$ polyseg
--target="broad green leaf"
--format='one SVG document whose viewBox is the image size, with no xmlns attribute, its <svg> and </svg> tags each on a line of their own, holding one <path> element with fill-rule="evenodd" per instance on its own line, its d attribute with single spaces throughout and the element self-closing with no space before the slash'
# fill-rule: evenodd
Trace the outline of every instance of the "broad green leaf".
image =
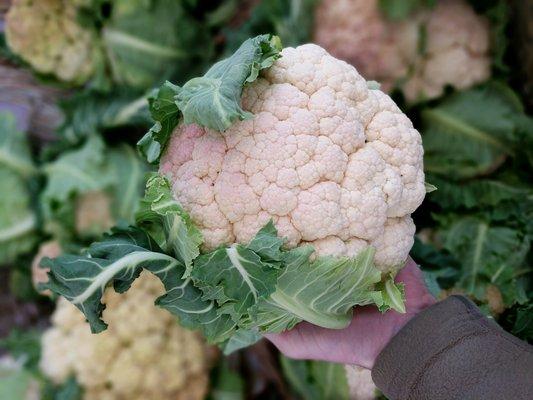
<svg viewBox="0 0 533 400">
<path fill-rule="evenodd" d="M 0 114 L 0 190 L 1 194 L 0 199 L 0 266 L 14 261 L 17 256 L 30 250 L 36 242 L 37 217 L 32 207 L 29 186 L 29 180 L 36 171 L 32 161 L 25 134 L 17 130 L 14 115 L 4 112 Z"/>
<path fill-rule="evenodd" d="M 273 319 L 272 302 L 294 318 L 307 321 L 319 326 L 336 329 L 340 329 L 346 327 L 352 319 L 352 308 L 356 305 L 374 304 L 373 286 L 381 281 L 381 274 L 373 264 L 374 250 L 370 247 L 360 252 L 356 258 L 336 257 L 321 257 L 312 262 L 308 261 L 313 248 L 299 247 L 284 254 L 284 262 L 286 266 L 278 280 L 276 291 L 270 297 L 270 304 L 265 306 L 270 312 L 270 318 L 259 321 L 262 330 L 270 331 L 272 324 L 279 325 L 279 318 Z M 259 304 L 258 315 L 262 315 L 264 311 Z M 294 320 L 289 323 L 293 324 Z"/>
<path fill-rule="evenodd" d="M 181 325 L 193 329 L 200 329 L 209 341 L 218 342 L 226 340 L 233 334 L 234 324 L 229 317 L 218 315 L 214 303 L 202 300 L 202 293 L 192 285 L 192 280 L 182 278 L 185 268 L 180 261 L 164 253 L 154 240 L 142 230 L 132 227 L 120 229 L 115 228 L 110 235 L 105 235 L 103 240 L 92 244 L 85 253 L 79 256 L 73 255 L 64 255 L 52 260 L 48 259 L 43 260 L 42 265 L 51 269 L 48 282 L 41 286 L 67 299 L 83 312 L 91 327 L 93 334 L 106 330 L 107 325 L 101 318 L 105 305 L 100 302 L 107 286 L 112 285 L 118 293 L 126 292 L 144 268 L 155 275 L 163 282 L 166 293 L 158 298 L 155 303 L 178 317 Z"/>
<path fill-rule="evenodd" d="M 222 344 L 221 348 L 222 347 L 224 354 L 228 355 L 236 351 L 250 346 L 256 343 L 264 337 L 257 331 L 255 330 L 238 329 L 226 342 Z"/>
<path fill-rule="evenodd" d="M 184 124 L 194 123 L 218 131 L 224 131 L 237 120 L 251 119 L 251 114 L 243 110 L 240 105 L 243 86 L 256 80 L 260 71 L 271 66 L 275 60 L 280 57 L 281 43 L 278 37 L 270 35 L 262 35 L 245 41 L 233 55 L 215 64 L 201 77 L 192 79 L 179 88 L 175 99 L 177 105 L 183 116 Z"/>
<path fill-rule="evenodd" d="M 155 274 L 163 281 L 174 278 L 178 282 L 184 267 L 174 258 L 165 254 L 149 236 L 139 229 L 133 228 L 113 230 L 111 235 L 106 235 L 103 241 L 94 243 L 87 249 L 86 253 L 79 256 L 66 254 L 54 259 L 44 259 L 41 266 L 51 268 L 48 282 L 43 287 L 63 296 L 82 311 L 90 324 L 92 332 L 96 333 L 106 329 L 107 324 L 100 319 L 104 306 L 100 301 L 107 285 L 112 284 L 117 292 L 122 293 L 128 289 L 144 268 Z"/>
<path fill-rule="evenodd" d="M 190 217 L 174 199 L 170 183 L 162 176 L 154 174 L 147 182 L 145 195 L 141 202 L 141 208 L 136 216 L 137 223 L 144 226 L 158 242 L 159 245 L 168 253 L 172 254 L 185 265 L 186 269 L 184 273 L 184 278 L 190 275 L 193 260 L 200 254 L 199 248 L 203 240 L 201 233 L 193 223 Z"/>
<path fill-rule="evenodd" d="M 159 89 L 154 90 L 148 99 L 150 114 L 155 123 L 141 139 L 138 143 L 138 147 L 142 155 L 146 158 L 149 163 L 156 163 L 159 159 L 164 150 L 169 139 L 180 118 L 180 113 L 175 103 L 175 97 L 178 91 L 178 87 L 169 82 L 165 82 Z"/>
<path fill-rule="evenodd" d="M 65 119 L 57 134 L 71 144 L 77 144 L 89 136 L 112 129 L 132 125 L 144 127 L 150 127 L 151 121 L 148 111 L 148 103 L 147 96 L 135 91 L 117 89 L 111 93 L 104 93 L 96 91 L 86 91 L 78 93 L 61 101 L 60 105 L 65 116 Z"/>
<path fill-rule="evenodd" d="M 107 157 L 110 173 L 112 176 L 113 183 L 110 188 L 113 196 L 113 215 L 116 220 L 123 220 L 132 223 L 139 206 L 139 201 L 142 196 L 144 186 L 146 181 L 145 176 L 147 172 L 147 167 L 145 163 L 131 146 L 122 143 L 121 145 L 109 151 Z"/>
<path fill-rule="evenodd" d="M 344 365 L 340 364 L 320 361 L 311 361 L 311 372 L 322 394 L 322 399 L 337 399 L 341 400 L 343 399 L 347 400 L 349 397 L 349 388 Z"/>
<path fill-rule="evenodd" d="M 48 209 L 52 209 L 64 202 L 76 194 L 92 191 L 102 190 L 112 182 L 112 178 L 108 172 L 105 157 L 105 144 L 99 136 L 91 136 L 81 148 L 64 153 L 56 160 L 48 164 L 43 167 L 47 180 L 46 186 L 42 195 L 43 201 Z"/>
<path fill-rule="evenodd" d="M 347 400 L 349 397 L 349 389 L 344 365 L 319 361 L 315 361 L 293 360 L 280 355 L 280 363 L 285 377 L 293 390 L 302 398 L 308 400 L 327 400 L 332 399 Z"/>
<path fill-rule="evenodd" d="M 444 248 L 456 256 L 461 263 L 461 275 L 457 285 L 479 299 L 485 299 L 486 289 L 489 284 L 497 286 L 500 290 L 506 304 L 512 304 L 517 296 L 517 279 L 523 272 L 521 266 L 530 248 L 530 239 L 523 236 L 520 232 L 507 227 L 493 226 L 484 220 L 473 217 L 466 217 L 454 221 L 440 232 L 443 242 Z"/>
<path fill-rule="evenodd" d="M 280 362 L 283 374 L 293 390 L 302 398 L 308 400 L 322 400 L 320 390 L 314 381 L 310 369 L 310 365 L 311 361 L 298 360 L 290 359 L 280 354 Z"/>
<path fill-rule="evenodd" d="M 453 210 L 464 207 L 468 209 L 487 207 L 493 207 L 504 201 L 515 200 L 518 202 L 526 202 L 528 197 L 533 198 L 533 188 L 527 186 L 523 183 L 511 182 L 507 182 L 503 180 L 491 179 L 480 179 L 469 181 L 463 183 L 451 182 L 445 179 L 436 176 L 433 181 L 438 185 L 439 190 L 431 196 L 431 201 L 440 205 L 447 210 Z"/>
<path fill-rule="evenodd" d="M 201 255 L 195 260 L 192 275 L 196 285 L 201 286 L 206 298 L 217 301 L 221 305 L 226 303 L 226 312 L 232 315 L 238 315 L 245 314 L 247 310 L 259 301 L 275 291 L 279 271 L 271 265 L 262 261 L 259 255 L 242 245 L 235 245 L 225 248 L 221 248 L 207 254 Z M 213 290 L 221 288 L 220 292 Z"/>
<path fill-rule="evenodd" d="M 105 22 L 101 32 L 102 42 L 111 71 L 113 81 L 122 85 L 139 88 L 150 88 L 168 79 L 193 73 L 200 71 L 204 61 L 211 56 L 212 45 L 206 28 L 187 12 L 182 2 L 170 2 L 162 0 L 115 0 L 111 5 L 111 14 Z"/>
<path fill-rule="evenodd" d="M 272 261 L 272 262 L 281 261 L 282 256 L 281 247 L 285 241 L 277 236 L 277 231 L 271 219 L 255 236 L 248 245 L 248 249 L 252 250 L 264 259 Z"/>
<path fill-rule="evenodd" d="M 229 315 L 225 314 L 218 314 L 215 302 L 204 300 L 201 291 L 192 284 L 190 278 L 186 279 L 167 283 L 163 280 L 167 293 L 156 300 L 156 305 L 160 306 L 178 317 L 181 325 L 190 329 L 200 330 L 210 343 L 220 343 L 226 341 L 235 333 L 236 325 Z"/>
<path fill-rule="evenodd" d="M 467 178 L 488 173 L 498 168 L 506 158 L 514 154 L 520 121 L 523 116 L 523 110 L 510 89 L 501 84 L 494 83 L 454 94 L 433 108 L 427 108 L 422 111 L 422 129 L 425 154 L 424 165 L 427 172 L 451 179 Z"/>
<path fill-rule="evenodd" d="M 240 106 L 242 90 L 244 85 L 254 81 L 258 76 L 260 70 L 270 67 L 276 59 L 280 58 L 281 44 L 278 37 L 270 35 L 262 35 L 245 41 L 233 55 L 216 63 L 201 77 L 193 78 L 180 87 L 166 82 L 149 97 L 151 115 L 155 122 L 153 126 L 138 143 L 139 149 L 150 163 L 155 163 L 159 160 L 174 129 L 183 117 L 184 124 L 193 123 L 222 132 L 238 119 L 250 118 L 251 114 L 244 111 Z"/>
<path fill-rule="evenodd" d="M 8 264 L 14 261 L 16 257 L 32 249 L 35 244 L 37 239 L 36 232 L 38 225 L 37 217 L 32 209 L 30 195 L 26 187 L 26 181 L 14 172 L 4 167 L 0 166 L 0 191 L 2 194 L 0 197 L 0 265 Z"/>
<path fill-rule="evenodd" d="M 40 195 L 40 199 L 43 210 L 46 230 L 62 240 L 71 240 L 75 233 L 75 220 L 76 200 L 83 194 L 102 192 L 107 189 L 117 181 L 110 170 L 107 157 L 107 150 L 103 141 L 99 136 L 95 135 L 89 137 L 82 147 L 61 153 L 59 157 L 54 161 L 44 165 L 42 169 L 46 179 L 46 184 Z M 93 236 L 94 232 L 90 231 L 88 235 Z"/>
<path fill-rule="evenodd" d="M 25 133 L 19 131 L 16 126 L 15 117 L 10 113 L 2 111 L 0 114 L 0 167 L 9 169 L 18 175 L 26 178 L 34 174 L 36 170 L 33 164 L 28 143 L 26 137 Z"/>
</svg>

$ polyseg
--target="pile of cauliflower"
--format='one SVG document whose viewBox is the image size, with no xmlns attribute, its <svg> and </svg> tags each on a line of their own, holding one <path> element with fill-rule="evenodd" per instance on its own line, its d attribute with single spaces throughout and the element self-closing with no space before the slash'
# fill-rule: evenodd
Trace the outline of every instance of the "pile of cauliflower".
<svg viewBox="0 0 533 400">
<path fill-rule="evenodd" d="M 79 24 L 78 19 L 78 11 L 80 7 L 90 4 L 90 0 L 13 0 L 10 9 L 6 15 L 5 26 L 6 39 L 11 49 L 39 73 L 56 75 L 60 80 L 75 83 L 83 83 L 93 74 L 98 51 L 92 32 Z"/>
<path fill-rule="evenodd" d="M 425 194 L 422 139 L 408 118 L 385 93 L 370 86 L 354 67 L 333 57 L 318 45 L 308 44 L 294 48 L 283 48 L 282 57 L 255 82 L 245 87 L 242 97 L 242 107 L 254 114 L 253 119 L 237 122 L 222 134 L 196 125 L 181 124 L 176 127 L 161 161 L 160 172 L 172 183 L 176 200 L 187 210 L 202 233 L 205 247 L 209 250 L 226 243 L 246 243 L 272 218 L 281 237 L 285 237 L 289 246 L 312 244 L 319 255 L 355 256 L 365 247 L 374 246 L 376 266 L 384 271 L 401 268 L 412 246 L 415 227 L 410 215 L 423 201 Z"/>
<path fill-rule="evenodd" d="M 98 335 L 93 335 L 82 314 L 63 298 L 59 299 L 56 310 L 52 317 L 53 326 L 44 333 L 42 340 L 42 355 L 40 366 L 43 373 L 56 383 L 62 383 L 70 376 L 74 376 L 79 384 L 84 388 L 84 400 L 132 400 L 136 399 L 185 400 L 204 399 L 208 390 L 209 368 L 214 354 L 213 349 L 207 346 L 199 335 L 178 325 L 174 317 L 162 309 L 154 308 L 153 300 L 164 292 L 161 282 L 152 274 L 144 272 L 127 293 L 121 295 L 108 288 L 103 298 L 107 306 L 103 316 L 110 325 L 108 330 Z"/>
<path fill-rule="evenodd" d="M 475 13 L 465 0 L 439 0 L 435 8 L 420 11 L 401 22 L 390 21 L 379 11 L 378 0 L 323 0 L 317 9 L 315 19 L 314 40 L 334 55 L 353 64 L 365 78 L 377 80 L 385 91 L 389 91 L 396 87 L 400 87 L 408 101 L 412 102 L 421 99 L 431 99 L 441 95 L 445 87 L 449 85 L 457 89 L 465 89 L 490 77 L 489 28 L 488 21 Z"/>
</svg>

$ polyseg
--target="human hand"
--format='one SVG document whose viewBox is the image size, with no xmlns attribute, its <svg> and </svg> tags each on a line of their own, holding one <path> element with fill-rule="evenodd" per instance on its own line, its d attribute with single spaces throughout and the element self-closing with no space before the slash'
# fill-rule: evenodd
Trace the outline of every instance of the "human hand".
<svg viewBox="0 0 533 400">
<path fill-rule="evenodd" d="M 413 317 L 424 309 L 435 303 L 424 282 L 421 271 L 413 260 L 409 258 L 405 267 L 397 274 L 396 281 L 405 283 L 406 307 L 406 314 L 401 314 L 391 310 L 383 314 L 374 306 L 358 307 L 354 309 L 354 316 L 349 326 L 345 329 L 337 330 L 322 328 L 303 321 L 293 329 L 279 334 L 269 334 L 265 335 L 281 352 L 289 357 L 299 359 L 311 359 L 358 365 L 368 369 L 372 368 L 377 357 L 381 351 L 397 332 Z"/>
</svg>

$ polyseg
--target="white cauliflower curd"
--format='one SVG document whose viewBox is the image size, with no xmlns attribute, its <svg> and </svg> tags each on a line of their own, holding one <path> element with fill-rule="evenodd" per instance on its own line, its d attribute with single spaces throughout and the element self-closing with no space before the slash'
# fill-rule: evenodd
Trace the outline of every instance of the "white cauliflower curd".
<svg viewBox="0 0 533 400">
<path fill-rule="evenodd" d="M 97 57 L 97 47 L 92 32 L 81 25 L 78 20 L 78 12 L 80 7 L 91 4 L 89 0 L 13 0 L 6 17 L 5 31 L 7 43 L 12 50 L 37 71 L 44 74 L 54 74 L 59 80 L 77 83 L 84 83 L 93 74 Z"/>
<path fill-rule="evenodd" d="M 370 370 L 364 368 L 351 365 L 346 365 L 345 368 L 349 390 L 350 400 L 372 400 L 376 399 L 377 389 L 372 379 Z"/>
<path fill-rule="evenodd" d="M 104 318 L 110 322 L 110 329 L 98 335 L 92 335 L 82 313 L 61 297 L 52 318 L 53 327 L 43 334 L 41 368 L 43 373 L 57 383 L 61 383 L 72 374 L 83 388 L 85 400 L 132 400 L 136 399 L 185 400 L 203 399 L 207 393 L 208 385 L 210 350 L 198 334 L 180 327 L 173 316 L 165 311 L 153 306 L 153 300 L 164 291 L 161 282 L 154 276 L 146 272 L 133 283 L 131 290 L 124 294 L 115 293 L 111 288 L 106 290 L 104 297 L 107 307 L 104 312 Z"/>
<path fill-rule="evenodd" d="M 400 87 L 408 101 L 433 98 L 440 96 L 447 85 L 461 90 L 487 79 L 490 75 L 489 38 L 489 25 L 486 19 L 476 14 L 466 0 L 439 0 L 435 8 L 430 10 L 421 10 L 402 22 L 390 21 L 379 11 L 378 0 L 323 0 L 317 9 L 315 19 L 314 40 L 334 55 L 353 64 L 365 78 L 378 80 L 386 91 L 391 91 L 396 86 Z"/>
<path fill-rule="evenodd" d="M 221 133 L 194 125 L 179 124 L 174 131 L 160 165 L 160 171 L 172 184 L 176 200 L 183 205 L 203 234 L 206 250 L 229 242 L 248 242 L 269 219 L 273 219 L 280 235 L 286 237 L 290 247 L 308 243 L 313 245 L 319 255 L 354 256 L 364 247 L 372 246 L 376 249 L 375 264 L 383 271 L 393 270 L 403 264 L 413 243 L 415 228 L 410 215 L 421 203 L 425 195 L 422 139 L 410 121 L 387 95 L 369 85 L 353 66 L 330 55 L 318 45 L 308 44 L 295 48 L 284 48 L 281 57 L 254 82 L 245 87 L 242 97 L 242 108 L 254 114 L 253 119 L 237 122 Z"/>
</svg>

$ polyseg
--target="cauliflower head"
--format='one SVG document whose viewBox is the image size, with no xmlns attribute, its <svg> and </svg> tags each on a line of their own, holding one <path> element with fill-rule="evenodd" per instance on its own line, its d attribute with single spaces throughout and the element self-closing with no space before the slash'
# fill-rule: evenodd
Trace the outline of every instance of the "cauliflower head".
<svg viewBox="0 0 533 400">
<path fill-rule="evenodd" d="M 86 82 L 94 72 L 96 56 L 98 51 L 91 31 L 80 26 L 77 20 L 77 14 L 79 7 L 91 2 L 87 0 L 38 0 L 13 0 L 10 8 L 6 15 L 5 27 L 6 39 L 10 49 L 32 66 L 37 71 L 44 74 L 54 74 L 60 80 L 78 84 Z"/>
<path fill-rule="evenodd" d="M 59 384 L 72 374 L 84 389 L 84 400 L 132 400 L 136 399 L 185 400 L 204 399 L 208 389 L 209 367 L 213 352 L 198 334 L 180 327 L 169 313 L 153 306 L 153 300 L 164 291 L 162 284 L 154 275 L 144 272 L 127 293 L 119 294 L 108 288 L 103 298 L 108 305 L 103 314 L 111 326 L 107 331 L 98 335 L 93 335 L 82 314 L 63 298 L 59 299 L 56 310 L 52 317 L 53 326 L 44 333 L 42 340 L 42 355 L 40 366 L 46 376 Z M 135 308 L 135 318 L 130 312 Z"/>
<path fill-rule="evenodd" d="M 207 250 L 225 243 L 249 241 L 268 220 L 273 219 L 280 236 L 286 237 L 288 246 L 311 243 L 319 255 L 354 256 L 362 249 L 370 245 L 376 249 L 375 264 L 383 271 L 389 271 L 403 264 L 413 243 L 415 228 L 410 215 L 421 203 L 425 195 L 422 139 L 410 121 L 387 95 L 369 85 L 353 66 L 330 55 L 318 45 L 308 44 L 294 48 L 285 48 L 280 58 L 253 83 L 245 87 L 242 97 L 242 108 L 254 114 L 252 119 L 237 122 L 222 134 L 193 124 L 179 124 L 174 131 L 160 165 L 160 172 L 172 182 L 175 198 L 189 213 L 203 235 Z"/>
<path fill-rule="evenodd" d="M 388 21 L 380 12 L 377 0 L 323 0 L 316 11 L 314 37 L 315 41 L 336 56 L 353 64 L 365 78 L 378 80 L 387 92 L 397 86 L 401 88 L 407 100 L 412 102 L 422 98 L 430 99 L 440 96 L 447 85 L 461 90 L 487 79 L 490 75 L 489 38 L 489 25 L 486 19 L 476 14 L 465 0 L 440 0 L 434 9 L 420 11 L 403 22 Z"/>
<path fill-rule="evenodd" d="M 52 258 L 58 257 L 62 252 L 61 246 L 58 241 L 50 241 L 42 243 L 40 246 L 37 253 L 34 257 L 32 261 L 32 283 L 36 290 L 38 290 L 38 285 L 42 283 L 46 283 L 48 279 L 47 273 L 49 272 L 50 268 L 44 268 L 41 266 L 41 262 L 45 257 Z M 40 294 L 47 296 L 51 296 L 52 292 L 48 289 L 43 291 L 39 291 Z"/>
<path fill-rule="evenodd" d="M 345 368 L 349 389 L 350 397 L 351 400 L 372 400 L 376 399 L 377 388 L 374 383 L 371 376 L 371 371 L 367 369 L 350 365 L 346 365 Z"/>
<path fill-rule="evenodd" d="M 75 212 L 75 229 L 78 234 L 85 235 L 96 235 L 109 229 L 113 226 L 115 222 L 112 213 L 112 197 L 104 191 L 91 191 L 82 194 L 76 199 Z"/>
</svg>

